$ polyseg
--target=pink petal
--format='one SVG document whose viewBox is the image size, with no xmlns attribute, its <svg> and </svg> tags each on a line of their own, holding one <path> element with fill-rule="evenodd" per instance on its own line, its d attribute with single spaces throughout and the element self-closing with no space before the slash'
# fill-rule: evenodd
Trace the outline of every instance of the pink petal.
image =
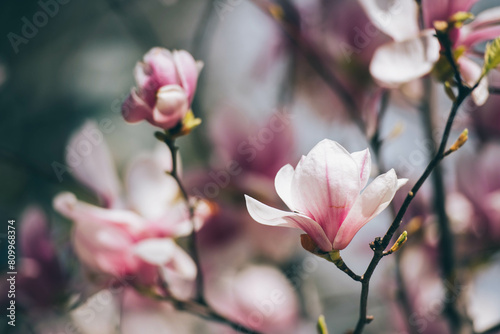
<svg viewBox="0 0 500 334">
<path fill-rule="evenodd" d="M 119 198 L 120 188 L 115 166 L 108 147 L 106 144 L 103 133 L 99 129 L 96 123 L 88 121 L 72 136 L 68 144 L 66 152 L 66 160 L 68 164 L 72 169 L 73 176 L 82 183 L 91 189 L 101 198 L 102 198 L 107 206 L 111 206 L 116 203 Z"/>
<path fill-rule="evenodd" d="M 176 66 L 182 86 L 186 92 L 190 102 L 191 103 L 196 89 L 198 77 L 199 69 L 201 71 L 200 64 L 195 61 L 191 54 L 184 50 L 178 51 L 173 51 L 173 59 L 176 65 Z"/>
<path fill-rule="evenodd" d="M 432 69 L 436 61 L 439 59 L 440 45 L 432 30 L 426 30 L 421 35 L 410 39 L 398 42 L 390 43 L 383 45 L 377 49 L 372 59 L 370 66 L 370 71 L 373 77 L 383 86 L 392 88 L 419 78 L 429 73 Z"/>
<path fill-rule="evenodd" d="M 401 41 L 412 37 L 418 34 L 419 28 L 417 19 L 418 15 L 418 7 L 415 1 L 374 0 L 360 0 L 360 2 L 368 16 L 376 27 L 396 41 Z"/>
<path fill-rule="evenodd" d="M 82 224 L 89 222 L 105 225 L 110 225 L 120 227 L 134 235 L 141 231 L 145 224 L 143 219 L 133 212 L 124 210 L 112 209 L 106 209 L 94 206 L 77 200 L 73 194 L 69 193 L 61 193 L 55 198 L 53 203 L 54 209 L 67 218 Z"/>
<path fill-rule="evenodd" d="M 175 244 L 174 253 L 170 261 L 161 267 L 163 276 L 169 287 L 170 292 L 176 297 L 180 299 L 187 299 L 192 295 L 194 288 L 194 283 L 197 272 L 196 266 L 193 260 L 182 248 Z"/>
<path fill-rule="evenodd" d="M 333 244 L 333 248 L 339 250 L 343 249 L 350 243 L 354 236 L 366 223 L 372 219 L 387 207 L 390 203 L 399 187 L 405 184 L 407 180 L 403 179 L 398 180 L 395 172 L 392 168 L 390 171 L 377 177 L 374 181 L 371 182 L 358 198 L 355 204 L 339 230 Z"/>
<path fill-rule="evenodd" d="M 328 239 L 325 233 L 318 223 L 308 217 L 295 213 L 282 211 L 268 206 L 246 195 L 245 194 L 246 203 L 249 214 L 256 221 L 264 225 L 275 226 L 280 226 L 301 229 L 311 237 L 322 250 L 327 251 L 331 251 L 331 243 Z"/>
<path fill-rule="evenodd" d="M 360 172 L 357 164 L 349 153 L 337 142 L 325 139 L 316 145 L 298 165 L 295 171 L 292 186 L 294 194 L 294 209 L 306 215 L 320 224 L 331 242 L 333 241 L 339 227 L 344 220 L 359 194 L 361 189 Z"/>
<path fill-rule="evenodd" d="M 458 64 L 460 68 L 462 76 L 466 83 L 470 86 L 474 86 L 481 76 L 482 74 L 482 68 L 477 64 L 473 61 L 466 57 L 463 56 L 458 59 Z M 487 100 L 489 96 L 488 80 L 486 76 L 482 78 L 477 88 L 473 91 L 471 95 L 473 100 L 476 105 L 480 106 L 484 104 Z"/>
<path fill-rule="evenodd" d="M 154 90 L 156 90 L 163 86 L 168 85 L 176 84 L 180 83 L 175 64 L 172 54 L 169 50 L 163 48 L 155 47 L 150 50 L 144 57 L 144 61 L 149 68 L 149 74 L 154 82 Z"/>
<path fill-rule="evenodd" d="M 292 211 L 294 210 L 292 198 L 292 183 L 294 172 L 293 168 L 289 163 L 280 169 L 277 174 L 275 180 L 275 186 L 277 193 L 283 201 Z"/>
<path fill-rule="evenodd" d="M 131 92 L 125 101 L 122 105 L 122 114 L 126 121 L 132 123 L 138 122 L 144 120 L 152 120 L 152 110 L 141 97 L 139 97 L 135 88 L 132 88 Z"/>
<path fill-rule="evenodd" d="M 460 37 L 459 44 L 464 46 L 467 48 L 473 48 L 476 44 L 494 39 L 500 36 L 500 25 L 496 25 L 498 26 L 493 26 L 479 29 L 477 30 L 473 30 L 467 33 Z"/>
<path fill-rule="evenodd" d="M 19 242 L 23 257 L 28 257 L 36 259 L 36 260 L 49 261 L 55 258 L 55 250 L 50 238 L 50 231 L 45 213 L 38 206 L 31 206 L 22 213 L 21 222 L 19 233 Z"/>
<path fill-rule="evenodd" d="M 473 21 L 467 24 L 464 28 L 472 30 L 477 30 L 477 29 L 489 26 L 496 25 L 500 23 L 500 7 L 494 7 L 485 10 L 478 14 Z"/>
<path fill-rule="evenodd" d="M 171 167 L 167 170 L 162 167 L 154 156 L 150 154 L 143 154 L 134 159 L 130 164 L 126 172 L 125 182 L 127 190 L 129 207 L 147 219 L 156 219 L 164 215 L 169 207 L 173 204 L 174 200 L 179 196 L 180 190 L 174 178 L 166 173 Z M 167 158 L 171 155 L 167 149 Z"/>
<path fill-rule="evenodd" d="M 364 149 L 366 150 L 351 153 L 351 156 L 354 160 L 358 166 L 360 172 L 360 176 L 361 188 L 362 190 L 366 185 L 370 176 L 371 170 L 371 158 L 370 154 L 369 149 Z"/>
</svg>

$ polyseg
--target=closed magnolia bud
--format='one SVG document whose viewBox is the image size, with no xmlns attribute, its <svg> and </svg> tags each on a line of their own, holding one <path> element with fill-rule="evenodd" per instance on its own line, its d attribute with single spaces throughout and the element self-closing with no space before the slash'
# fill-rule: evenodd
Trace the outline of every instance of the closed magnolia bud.
<svg viewBox="0 0 500 334">
<path fill-rule="evenodd" d="M 195 61 L 191 54 L 183 50 L 171 52 L 162 48 L 152 48 L 144 57 L 144 61 L 137 64 L 134 73 L 137 87 L 133 88 L 129 96 L 122 106 L 122 112 L 125 119 L 129 122 L 138 122 L 145 119 L 150 123 L 165 130 L 169 130 L 180 124 L 190 109 L 197 83 L 199 73 L 203 63 Z"/>
</svg>

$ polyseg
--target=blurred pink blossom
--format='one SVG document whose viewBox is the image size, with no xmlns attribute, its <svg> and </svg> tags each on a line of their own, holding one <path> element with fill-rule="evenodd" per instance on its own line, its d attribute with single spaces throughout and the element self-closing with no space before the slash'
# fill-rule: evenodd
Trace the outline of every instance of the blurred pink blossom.
<svg viewBox="0 0 500 334">
<path fill-rule="evenodd" d="M 276 111 L 260 124 L 251 120 L 241 112 L 227 107 L 213 117 L 210 124 L 210 133 L 218 158 L 214 166 L 214 170 L 223 169 L 231 163 L 239 168 L 234 168 L 238 173 L 233 178 L 234 183 L 243 190 L 251 188 L 256 189 L 272 180 L 281 167 L 295 158 L 295 148 L 294 131 L 291 116 L 285 111 Z"/>
<path fill-rule="evenodd" d="M 144 57 L 144 61 L 137 64 L 134 72 L 137 88 L 132 88 L 130 95 L 121 108 L 126 121 L 133 122 L 145 120 L 154 125 L 164 129 L 170 129 L 178 125 L 189 111 L 196 88 L 199 72 L 203 65 L 200 61 L 195 61 L 191 54 L 184 50 L 171 52 L 165 49 L 156 47 L 150 50 Z"/>
<path fill-rule="evenodd" d="M 248 210 L 253 219 L 264 225 L 291 227 L 301 229 L 308 234 L 321 250 L 327 251 L 344 249 L 360 229 L 388 206 L 398 189 L 407 182 L 407 179 L 397 179 L 396 173 L 392 169 L 388 172 L 379 176 L 364 189 L 367 184 L 371 171 L 371 159 L 368 149 L 350 154 L 337 142 L 326 139 L 319 143 L 309 152 L 307 156 L 303 156 L 295 169 L 290 165 L 285 165 L 277 174 L 275 180 L 276 192 L 293 212 L 286 212 L 267 206 L 252 198 L 245 195 Z"/>
<path fill-rule="evenodd" d="M 475 224 L 475 231 L 479 236 L 490 240 L 494 242 L 500 240 L 500 168 L 500 145 L 497 143 L 490 143 L 481 148 L 479 155 L 472 159 L 464 159 L 458 163 L 458 180 L 459 188 L 472 204 L 478 217 Z"/>
<path fill-rule="evenodd" d="M 25 307 L 31 310 L 38 308 L 42 310 L 56 305 L 57 302 L 61 302 L 64 294 L 64 289 L 67 282 L 56 254 L 56 248 L 50 236 L 50 231 L 46 216 L 40 208 L 35 206 L 31 206 L 26 209 L 21 217 L 19 235 L 20 257 L 19 262 L 20 264 L 17 279 L 18 289 L 17 298 Z M 40 286 L 45 287 L 40 290 Z"/>
<path fill-rule="evenodd" d="M 382 86 L 395 87 L 419 78 L 430 73 L 440 56 L 440 44 L 434 34 L 433 23 L 437 20 L 447 21 L 458 12 L 468 12 L 477 0 L 467 0 L 453 1 L 449 0 L 431 1 L 422 1 L 422 10 L 424 18 L 424 30 L 420 30 L 418 22 L 418 7 L 416 2 L 397 1 L 393 2 L 386 1 L 362 0 L 365 10 L 377 27 L 393 38 L 393 42 L 386 43 L 377 49 L 372 60 L 370 67 L 371 74 Z M 495 7 L 482 12 L 471 22 L 466 24 L 459 28 L 453 28 L 449 34 L 454 50 L 463 48 L 466 53 L 457 60 L 464 80 L 468 85 L 472 86 L 480 79 L 482 72 L 481 67 L 470 58 L 481 54 L 473 48 L 480 43 L 500 36 L 500 13 L 499 8 Z M 477 106 L 485 103 L 488 97 L 488 85 L 487 78 L 483 78 L 478 87 L 471 95 Z"/>
<path fill-rule="evenodd" d="M 233 320 L 260 332 L 276 334 L 295 333 L 299 318 L 299 301 L 291 284 L 283 274 L 273 267 L 262 265 L 251 265 L 238 272 L 226 273 L 212 278 L 207 291 L 207 297 L 210 303 L 217 311 Z M 233 330 L 225 329 L 227 333 L 233 333 Z"/>
<path fill-rule="evenodd" d="M 164 172 L 172 169 L 169 149 L 162 145 L 154 152 L 140 155 L 130 164 L 125 177 L 126 197 L 121 197 L 117 182 L 96 183 L 107 177 L 113 180 L 118 180 L 105 141 L 91 149 L 92 150 L 74 170 L 74 176 L 96 191 L 102 192 L 101 198 L 106 198 L 105 207 L 100 207 L 79 201 L 72 193 L 62 193 L 54 199 L 54 208 L 68 218 L 74 221 L 73 242 L 75 250 L 80 259 L 90 270 L 118 277 L 134 277 L 139 284 L 150 285 L 156 282 L 159 266 L 173 293 L 184 296 L 196 274 L 196 268 L 192 259 L 176 244 L 174 239 L 191 233 L 192 227 L 187 206 L 180 196 L 180 191 L 175 180 Z M 195 223 L 199 228 L 211 211 L 204 202 L 192 200 L 195 205 Z M 94 124 L 89 122 L 69 142 L 69 152 L 80 143 L 82 131 L 96 130 Z M 90 167 L 99 165 L 99 169 Z M 106 184 L 112 186 L 108 190 Z"/>
</svg>

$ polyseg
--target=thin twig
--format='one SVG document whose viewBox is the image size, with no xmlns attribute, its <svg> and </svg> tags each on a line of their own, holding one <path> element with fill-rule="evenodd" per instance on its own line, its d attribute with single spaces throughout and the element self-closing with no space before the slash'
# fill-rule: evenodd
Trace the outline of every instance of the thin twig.
<svg viewBox="0 0 500 334">
<path fill-rule="evenodd" d="M 433 201 L 440 235 L 438 243 L 439 255 L 439 261 L 442 273 L 446 297 L 444 303 L 444 310 L 443 312 L 447 319 L 452 333 L 459 333 L 463 323 L 462 316 L 458 310 L 456 304 L 459 292 L 456 288 L 455 258 L 454 253 L 454 238 L 451 230 L 450 223 L 446 210 L 446 194 L 441 165 L 437 165 L 434 170 L 431 177 L 434 192 Z M 429 78 L 426 78 L 424 83 L 425 87 L 425 95 L 430 100 L 425 100 L 421 108 L 426 136 L 433 143 L 430 153 L 432 158 L 435 154 L 435 141 L 433 136 L 432 105 L 432 83 Z M 447 152 L 443 153 L 443 157 L 448 156 Z"/>
<path fill-rule="evenodd" d="M 367 302 L 369 290 L 369 285 L 371 277 L 382 257 L 394 234 L 401 224 L 404 216 L 410 204 L 418 191 L 434 169 L 444 157 L 444 153 L 455 117 L 460 106 L 467 96 L 468 97 L 472 89 L 459 84 L 459 93 L 457 98 L 453 103 L 439 147 L 434 157 L 429 163 L 425 170 L 406 197 L 398 213 L 383 238 L 377 238 L 370 245 L 374 253 L 373 257 L 362 279 L 362 288 L 360 302 L 360 310 L 358 322 L 353 334 L 361 334 L 368 320 L 367 315 Z"/>
<path fill-rule="evenodd" d="M 176 181 L 184 199 L 189 211 L 189 218 L 192 224 L 192 232 L 189 238 L 190 255 L 195 263 L 197 271 L 196 280 L 197 301 L 202 304 L 207 305 L 204 296 L 204 280 L 197 247 L 197 242 L 196 225 L 194 219 L 194 207 L 190 203 L 188 194 L 178 174 L 178 169 L 177 156 L 178 148 L 175 144 L 175 139 L 165 138 L 164 142 L 170 149 L 172 160 L 172 170 L 170 174 Z"/>
<path fill-rule="evenodd" d="M 340 98 L 353 122 L 358 126 L 362 133 L 366 133 L 366 127 L 364 123 L 361 119 L 361 113 L 355 100 L 352 95 L 330 69 L 325 65 L 319 52 L 307 41 L 302 36 L 299 25 L 292 24 L 284 18 L 280 18 L 272 14 L 271 6 L 277 6 L 266 1 L 256 0 L 252 0 L 253 3 L 272 18 L 280 27 L 284 33 L 295 47 L 302 55 L 311 67 L 332 90 Z M 290 2 L 287 6 L 293 6 Z"/>
<path fill-rule="evenodd" d="M 235 331 L 248 334 L 262 334 L 259 332 L 251 329 L 220 314 L 207 304 L 189 300 L 187 301 L 177 299 L 171 294 L 165 281 L 160 276 L 159 281 L 159 286 L 163 294 L 164 295 L 153 295 L 156 300 L 168 302 L 174 306 L 176 310 L 187 312 L 206 320 L 223 324 L 233 328 Z"/>
</svg>

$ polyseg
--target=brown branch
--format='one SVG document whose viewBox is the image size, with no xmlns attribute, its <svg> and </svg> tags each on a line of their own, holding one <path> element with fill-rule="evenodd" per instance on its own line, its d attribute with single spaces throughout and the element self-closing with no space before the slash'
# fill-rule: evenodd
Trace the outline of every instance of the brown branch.
<svg viewBox="0 0 500 334">
<path fill-rule="evenodd" d="M 176 310 L 187 312 L 206 320 L 223 324 L 233 328 L 235 331 L 248 334 L 262 334 L 259 332 L 251 329 L 222 315 L 216 311 L 206 303 L 201 303 L 198 301 L 194 301 L 190 300 L 186 301 L 177 299 L 171 294 L 165 281 L 161 278 L 160 274 L 158 284 L 163 294 L 163 295 L 154 294 L 154 299 L 162 301 L 169 302 L 174 306 Z"/>
<path fill-rule="evenodd" d="M 389 228 L 383 238 L 377 238 L 370 245 L 374 253 L 373 257 L 362 279 L 362 288 L 360 302 L 360 310 L 358 322 L 354 334 L 361 334 L 368 320 L 367 315 L 367 301 L 368 297 L 370 280 L 378 264 L 384 255 L 384 251 L 389 244 L 394 234 L 401 224 L 404 216 L 410 204 L 420 188 L 432 172 L 444 157 L 445 150 L 451 130 L 452 125 L 458 110 L 462 103 L 472 90 L 462 85 L 459 90 L 459 94 L 457 98 L 453 103 L 439 147 L 435 155 L 428 165 L 423 173 L 406 197 L 401 207 Z"/>
<path fill-rule="evenodd" d="M 204 282 L 203 275 L 198 253 L 196 228 L 194 218 L 194 208 L 189 201 L 189 196 L 178 174 L 178 170 L 177 156 L 178 148 L 175 144 L 175 139 L 171 139 L 165 136 L 164 142 L 170 149 L 172 161 L 172 170 L 170 174 L 176 181 L 189 211 L 189 218 L 192 224 L 193 230 L 189 237 L 189 242 L 190 254 L 194 261 L 197 269 L 196 281 L 197 301 L 204 305 L 206 304 L 204 296 Z"/>
</svg>

